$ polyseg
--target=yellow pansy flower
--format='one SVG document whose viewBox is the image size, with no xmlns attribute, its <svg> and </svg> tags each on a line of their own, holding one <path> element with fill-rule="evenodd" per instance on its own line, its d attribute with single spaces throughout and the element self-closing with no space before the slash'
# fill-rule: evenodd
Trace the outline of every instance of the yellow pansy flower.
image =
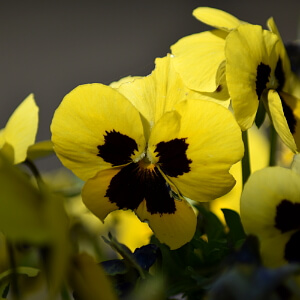
<svg viewBox="0 0 300 300">
<path fill-rule="evenodd" d="M 226 41 L 225 51 L 226 61 L 226 77 L 228 89 L 232 100 L 233 109 L 237 120 L 243 130 L 248 129 L 253 124 L 259 104 L 259 101 L 263 101 L 265 107 L 269 114 L 275 128 L 277 132 L 283 141 L 292 151 L 297 152 L 296 142 L 300 143 L 297 138 L 299 134 L 297 125 L 298 121 L 297 117 L 293 112 L 294 108 L 299 104 L 299 100 L 289 94 L 291 71 L 289 62 L 287 56 L 280 56 L 283 51 L 278 36 L 267 30 L 263 30 L 261 26 L 247 24 L 241 25 L 235 30 L 228 34 Z"/>
<path fill-rule="evenodd" d="M 293 152 L 297 152 L 300 144 L 300 131 L 299 127 L 300 113 L 300 102 L 297 98 L 297 92 L 300 88 L 294 87 L 300 85 L 299 81 L 291 71 L 290 63 L 283 43 L 273 18 L 269 19 L 267 23 L 270 30 L 263 30 L 261 26 L 248 24 L 225 12 L 217 9 L 206 7 L 199 7 L 192 12 L 197 19 L 209 25 L 217 28 L 216 30 L 186 37 L 171 47 L 175 57 L 174 64 L 176 69 L 184 79 L 186 84 L 196 90 L 203 87 L 194 85 L 200 78 L 202 84 L 206 84 L 210 88 L 216 88 L 220 81 L 220 75 L 226 71 L 226 80 L 221 86 L 227 86 L 236 118 L 242 129 L 246 130 L 252 126 L 258 109 L 259 101 L 263 101 L 276 130 L 283 141 Z M 207 35 L 215 35 L 213 39 L 203 38 Z M 205 68 L 210 68 L 210 72 L 206 72 Z"/>
<path fill-rule="evenodd" d="M 299 216 L 300 208 L 300 158 L 298 154 L 294 159 L 291 169 L 280 167 L 269 167 L 258 171 L 252 174 L 245 185 L 241 200 L 241 219 L 246 232 L 258 236 L 261 246 L 261 254 L 264 262 L 267 266 L 276 267 L 288 262 L 300 262 L 300 250 L 299 246 L 300 228 Z"/>
<path fill-rule="evenodd" d="M 0 130 L 0 151 L 7 157 L 15 164 L 23 162 L 26 158 L 28 149 L 35 141 L 38 125 L 38 108 L 35 103 L 33 94 L 30 94 L 17 108 L 13 113 L 9 119 L 5 127 Z"/>
<path fill-rule="evenodd" d="M 173 73 L 169 58 L 165 58 L 151 75 L 111 87 L 96 83 L 79 86 L 66 95 L 56 112 L 51 125 L 52 139 L 56 153 L 64 165 L 72 170 L 77 176 L 86 181 L 82 191 L 83 203 L 97 216 L 103 221 L 110 212 L 118 209 L 134 211 L 141 220 L 147 222 L 159 240 L 175 249 L 190 241 L 194 234 L 196 226 L 196 215 L 184 196 L 197 201 L 208 201 L 227 193 L 236 182 L 227 170 L 244 155 L 240 129 L 228 109 L 209 101 L 194 99 L 186 100 L 189 96 L 177 73 Z"/>
</svg>

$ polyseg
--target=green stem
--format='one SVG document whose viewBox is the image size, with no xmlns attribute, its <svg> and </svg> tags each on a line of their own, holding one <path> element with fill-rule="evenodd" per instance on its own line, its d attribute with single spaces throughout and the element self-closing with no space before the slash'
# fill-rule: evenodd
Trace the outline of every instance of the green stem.
<svg viewBox="0 0 300 300">
<path fill-rule="evenodd" d="M 277 134 L 275 130 L 273 125 L 271 123 L 270 128 L 270 151 L 269 162 L 269 166 L 275 166 L 276 164 L 276 152 L 277 138 Z"/>
<path fill-rule="evenodd" d="M 40 185 L 43 181 L 41 175 L 39 171 L 35 165 L 31 160 L 27 159 L 24 162 L 25 165 L 30 169 L 36 180 L 39 187 L 40 187 Z"/>
<path fill-rule="evenodd" d="M 19 300 L 20 298 L 20 293 L 18 285 L 18 281 L 16 269 L 17 267 L 16 263 L 15 258 L 14 248 L 11 242 L 7 242 L 7 247 L 9 259 L 10 267 L 12 271 L 11 276 L 11 289 L 13 297 L 13 299 Z"/>
<path fill-rule="evenodd" d="M 247 131 L 243 131 L 242 134 L 242 138 L 244 143 L 245 153 L 244 151 L 244 156 L 242 160 L 242 175 L 243 185 L 244 185 L 250 175 L 251 171 L 250 170 L 250 163 L 249 148 L 248 137 L 248 133 Z"/>
</svg>

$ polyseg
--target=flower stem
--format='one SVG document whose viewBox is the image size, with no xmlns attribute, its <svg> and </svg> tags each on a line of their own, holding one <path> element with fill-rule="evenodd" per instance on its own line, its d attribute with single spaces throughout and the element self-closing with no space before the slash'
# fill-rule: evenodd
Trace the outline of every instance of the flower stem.
<svg viewBox="0 0 300 300">
<path fill-rule="evenodd" d="M 244 185 L 250 175 L 251 171 L 250 170 L 250 163 L 249 148 L 248 137 L 248 133 L 247 131 L 243 131 L 242 134 L 242 138 L 244 143 L 245 153 L 244 151 L 244 156 L 242 160 L 242 175 L 243 185 Z"/>
<path fill-rule="evenodd" d="M 36 180 L 39 187 L 40 187 L 41 183 L 43 182 L 42 179 L 41 175 L 39 171 L 35 165 L 31 160 L 27 159 L 24 162 L 25 165 L 30 169 Z"/>
<path fill-rule="evenodd" d="M 269 162 L 269 166 L 275 166 L 276 164 L 276 150 L 277 138 L 277 134 L 275 130 L 273 125 L 271 123 L 270 128 L 270 149 Z"/>
</svg>

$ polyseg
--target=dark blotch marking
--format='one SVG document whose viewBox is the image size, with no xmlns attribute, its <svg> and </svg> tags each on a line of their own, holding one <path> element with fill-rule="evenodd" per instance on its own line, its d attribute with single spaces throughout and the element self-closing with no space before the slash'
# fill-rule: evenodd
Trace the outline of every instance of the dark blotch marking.
<svg viewBox="0 0 300 300">
<path fill-rule="evenodd" d="M 296 130 L 297 121 L 294 116 L 292 109 L 286 103 L 282 95 L 279 94 L 281 101 L 284 114 L 285 117 L 289 127 L 291 133 L 294 134 Z"/>
<path fill-rule="evenodd" d="M 287 261 L 291 263 L 294 262 L 300 262 L 300 231 L 296 231 L 291 237 L 287 243 L 285 247 L 285 250 L 284 257 Z"/>
<path fill-rule="evenodd" d="M 258 99 L 260 99 L 261 95 L 266 87 L 267 83 L 268 83 L 271 70 L 270 66 L 260 63 L 257 68 L 256 85 L 256 93 L 258 97 Z"/>
<path fill-rule="evenodd" d="M 176 177 L 190 171 L 190 167 L 189 165 L 193 160 L 188 159 L 186 155 L 186 151 L 189 145 L 185 142 L 186 138 L 177 139 L 177 138 L 167 142 L 161 142 L 157 144 L 155 152 L 157 152 L 159 159 L 158 163 L 160 166 L 162 171 L 167 175 L 171 177 Z"/>
<path fill-rule="evenodd" d="M 105 197 L 109 198 L 110 202 L 115 203 L 121 209 L 128 209 L 135 210 L 145 198 L 147 207 L 147 211 L 153 214 L 159 213 L 160 214 L 170 214 L 175 213 L 176 209 L 175 204 L 175 200 L 171 197 L 168 184 L 167 183 L 159 171 L 156 167 L 152 170 L 140 168 L 138 163 L 132 163 L 122 168 L 114 177 L 113 177 L 107 190 Z"/>
<path fill-rule="evenodd" d="M 126 135 L 120 133 L 114 130 L 109 132 L 107 130 L 104 139 L 104 145 L 97 146 L 99 153 L 96 155 L 102 158 L 107 162 L 112 164 L 114 166 L 126 164 L 131 161 L 130 156 L 135 152 L 133 151 L 138 150 L 137 142 L 131 138 Z"/>
<path fill-rule="evenodd" d="M 276 65 L 275 72 L 275 76 L 278 82 L 278 85 L 277 90 L 282 90 L 283 87 L 285 82 L 285 75 L 283 69 L 282 61 L 280 57 Z"/>
<path fill-rule="evenodd" d="M 221 92 L 223 89 L 222 85 L 218 85 L 218 88 L 217 86 L 216 92 Z"/>
<path fill-rule="evenodd" d="M 278 229 L 283 233 L 287 232 L 291 230 L 300 229 L 300 204 L 298 203 L 293 203 L 289 200 L 283 199 L 277 207 L 276 209 L 275 226 Z"/>
</svg>

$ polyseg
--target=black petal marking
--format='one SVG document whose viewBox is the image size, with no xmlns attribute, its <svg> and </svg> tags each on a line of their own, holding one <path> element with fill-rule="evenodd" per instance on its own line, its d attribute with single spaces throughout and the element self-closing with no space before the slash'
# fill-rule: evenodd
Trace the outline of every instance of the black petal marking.
<svg viewBox="0 0 300 300">
<path fill-rule="evenodd" d="M 275 226 L 278 229 L 283 233 L 287 232 L 291 230 L 300 229 L 300 204 L 298 203 L 293 203 L 289 200 L 283 199 L 277 207 L 276 209 Z"/>
<path fill-rule="evenodd" d="M 275 69 L 275 76 L 278 82 L 278 87 L 276 89 L 278 90 L 282 90 L 283 87 L 285 82 L 285 75 L 283 69 L 282 61 L 281 58 L 279 58 Z"/>
<path fill-rule="evenodd" d="M 261 95 L 266 87 L 269 80 L 269 75 L 270 77 L 271 70 L 270 66 L 260 63 L 257 68 L 256 85 L 256 93 L 258 97 L 259 100 L 261 96 Z"/>
<path fill-rule="evenodd" d="M 138 163 L 132 163 L 122 168 L 114 177 L 113 177 L 107 190 L 105 197 L 109 198 L 110 202 L 115 203 L 121 209 L 128 209 L 135 210 L 145 198 L 147 207 L 147 211 L 153 214 L 159 213 L 160 214 L 170 214 L 175 213 L 176 209 L 174 200 L 171 196 L 169 190 L 169 186 L 157 168 L 151 169 L 141 169 Z"/>
<path fill-rule="evenodd" d="M 287 243 L 285 247 L 285 250 L 284 257 L 287 261 L 291 263 L 294 262 L 300 262 L 300 231 L 296 231 L 291 237 Z"/>
<path fill-rule="evenodd" d="M 293 111 L 287 104 L 284 99 L 282 95 L 279 94 L 282 104 L 283 111 L 291 133 L 294 134 L 296 130 L 297 121 L 294 116 Z"/>
<path fill-rule="evenodd" d="M 96 155 L 102 158 L 107 162 L 112 164 L 113 166 L 122 165 L 127 163 L 131 161 L 130 156 L 135 152 L 133 151 L 138 150 L 137 143 L 133 139 L 114 130 L 110 131 L 111 132 L 106 131 L 106 135 L 104 137 L 104 144 L 97 146 L 99 153 Z"/>
<path fill-rule="evenodd" d="M 185 142 L 186 138 L 177 139 L 177 138 L 167 142 L 162 142 L 158 143 L 154 152 L 158 153 L 159 160 L 158 163 L 160 166 L 162 171 L 167 175 L 171 177 L 176 177 L 190 171 L 190 167 L 189 164 L 192 163 L 192 160 L 188 159 L 186 155 L 186 151 L 189 145 Z"/>
</svg>

